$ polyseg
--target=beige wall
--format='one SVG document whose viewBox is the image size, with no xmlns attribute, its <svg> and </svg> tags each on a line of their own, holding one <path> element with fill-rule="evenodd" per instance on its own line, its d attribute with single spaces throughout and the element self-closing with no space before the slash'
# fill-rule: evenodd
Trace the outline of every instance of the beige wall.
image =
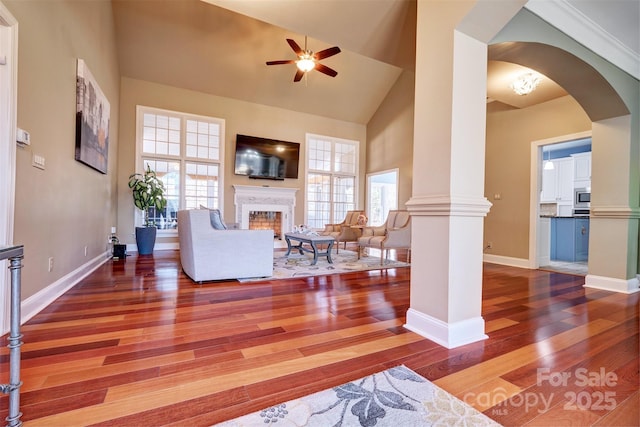
<svg viewBox="0 0 640 427">
<path fill-rule="evenodd" d="M 413 72 L 403 71 L 385 99 L 367 125 L 367 139 L 366 173 L 375 173 L 395 168 L 399 168 L 399 180 L 398 209 L 404 209 L 406 203 L 412 195 L 413 161 L 414 94 L 414 82 L 415 76 Z M 366 182 L 362 182 L 366 190 Z"/>
<path fill-rule="evenodd" d="M 485 220 L 484 229 L 484 242 L 491 241 L 493 248 L 485 250 L 488 254 L 525 259 L 529 257 L 529 232 L 530 164 L 531 142 L 568 134 L 591 130 L 591 122 L 585 113 L 571 96 L 564 97 L 524 109 L 498 112 L 487 114 L 487 128 L 485 170 L 485 195 L 493 205 Z M 499 201 L 494 198 L 495 194 L 501 194 Z"/>
<path fill-rule="evenodd" d="M 19 23 L 18 106 L 17 125 L 31 133 L 31 145 L 17 150 L 14 242 L 25 246 L 25 257 L 22 275 L 22 297 L 27 298 L 107 251 L 107 236 L 116 219 L 115 175 L 118 141 L 119 72 L 117 63 L 111 6 L 110 1 L 3 1 Z M 111 111 L 108 174 L 102 174 L 74 160 L 75 139 L 76 85 L 76 58 L 84 60 L 110 102 Z M 33 154 L 45 157 L 46 170 L 31 167 Z M 48 257 L 54 257 L 53 272 L 48 272 Z"/>
<path fill-rule="evenodd" d="M 135 243 L 134 232 L 134 208 L 130 191 L 126 185 L 129 175 L 135 170 L 135 117 L 136 105 L 141 105 L 225 119 L 226 130 L 223 216 L 226 222 L 234 222 L 235 210 L 233 201 L 234 193 L 232 184 L 298 188 L 294 223 L 303 223 L 304 217 L 305 134 L 310 133 L 360 141 L 360 163 L 364 164 L 366 148 L 366 129 L 363 125 L 316 116 L 187 90 L 128 78 L 122 78 L 120 113 L 120 140 L 124 142 L 120 145 L 118 168 L 118 227 L 120 240 L 130 244 Z M 244 176 L 236 176 L 233 172 L 235 137 L 238 133 L 301 143 L 299 179 L 287 179 L 283 181 L 254 180 Z M 364 189 L 361 187 L 358 205 L 364 207 Z M 176 238 L 160 238 L 157 243 L 175 242 Z M 360 178 L 363 183 L 364 168 L 360 167 Z"/>
</svg>

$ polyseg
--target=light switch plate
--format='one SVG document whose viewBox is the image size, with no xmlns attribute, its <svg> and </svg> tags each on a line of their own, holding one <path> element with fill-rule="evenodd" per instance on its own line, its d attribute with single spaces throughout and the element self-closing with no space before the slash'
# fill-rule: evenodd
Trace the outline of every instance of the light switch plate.
<svg viewBox="0 0 640 427">
<path fill-rule="evenodd" d="M 45 159 L 43 156 L 39 155 L 33 154 L 32 162 L 32 166 L 44 170 L 45 168 Z"/>
</svg>

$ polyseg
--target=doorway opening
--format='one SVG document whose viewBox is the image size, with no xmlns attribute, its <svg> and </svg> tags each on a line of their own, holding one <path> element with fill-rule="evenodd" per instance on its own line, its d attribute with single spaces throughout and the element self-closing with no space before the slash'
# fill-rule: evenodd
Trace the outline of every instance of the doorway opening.
<svg viewBox="0 0 640 427">
<path fill-rule="evenodd" d="M 16 141 L 17 89 L 17 22 L 7 8 L 0 3 L 0 56 L 0 245 L 13 245 L 15 187 Z M 10 279 L 10 274 L 7 261 L 0 261 L 0 309 L 3 314 L 0 315 L 0 335 L 9 331 L 10 297 L 8 290 Z"/>
<path fill-rule="evenodd" d="M 538 195 L 536 214 L 537 232 L 537 268 L 572 274 L 586 275 L 588 270 L 589 228 L 591 179 L 591 135 L 579 136 L 573 135 L 569 137 L 560 137 L 553 140 L 538 141 L 539 162 L 536 166 L 538 187 Z"/>
<path fill-rule="evenodd" d="M 397 209 L 398 203 L 398 183 L 399 169 L 393 169 L 375 173 L 367 174 L 367 205 L 368 225 L 377 226 L 382 225 L 386 220 L 389 211 Z"/>
</svg>

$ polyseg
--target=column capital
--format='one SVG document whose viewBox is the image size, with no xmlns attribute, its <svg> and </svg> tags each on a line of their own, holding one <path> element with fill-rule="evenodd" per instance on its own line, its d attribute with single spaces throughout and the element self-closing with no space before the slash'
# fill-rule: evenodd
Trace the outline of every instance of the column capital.
<svg viewBox="0 0 640 427">
<path fill-rule="evenodd" d="M 492 204 L 484 197 L 457 196 L 455 195 L 429 195 L 425 196 L 413 196 L 406 204 L 406 208 L 412 215 L 419 216 L 455 216 L 478 217 L 484 217 L 489 211 Z"/>
</svg>

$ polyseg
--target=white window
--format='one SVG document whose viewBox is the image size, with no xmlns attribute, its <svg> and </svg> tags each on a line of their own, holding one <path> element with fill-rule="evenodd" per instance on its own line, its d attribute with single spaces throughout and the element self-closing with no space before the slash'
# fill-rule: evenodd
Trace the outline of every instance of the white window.
<svg viewBox="0 0 640 427">
<path fill-rule="evenodd" d="M 224 149 L 225 123 L 223 119 L 200 116 L 148 107 L 137 106 L 137 171 L 142 172 L 149 166 L 165 184 L 167 206 L 163 212 L 157 212 L 151 207 L 149 215 L 160 230 L 171 230 L 177 227 L 176 215 L 179 209 L 193 209 L 202 206 L 221 209 Z M 142 220 L 141 212 L 137 212 L 136 224 L 141 224 Z"/>
<path fill-rule="evenodd" d="M 345 218 L 347 211 L 355 209 L 357 197 L 357 181 L 359 150 L 359 142 L 355 141 L 308 134 L 306 138 L 307 157 L 306 179 L 307 183 L 306 200 L 306 222 L 309 227 L 318 229 L 324 228 L 325 224 L 340 222 Z"/>
</svg>

